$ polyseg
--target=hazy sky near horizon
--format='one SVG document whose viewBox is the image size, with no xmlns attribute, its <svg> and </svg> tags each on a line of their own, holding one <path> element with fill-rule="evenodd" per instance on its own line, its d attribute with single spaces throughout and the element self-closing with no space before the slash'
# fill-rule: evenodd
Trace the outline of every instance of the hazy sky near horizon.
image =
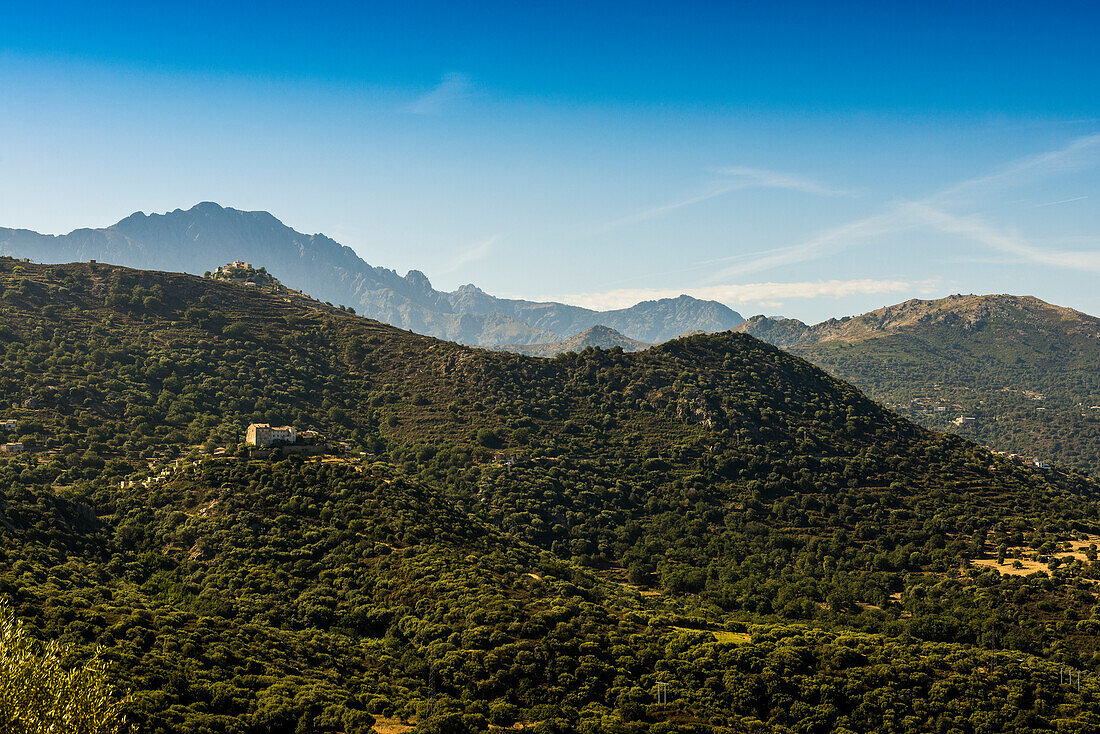
<svg viewBox="0 0 1100 734">
<path fill-rule="evenodd" d="M 1030 294 L 1100 316 L 1100 8 L 1091 3 L 770 3 L 267 3 L 18 3 L 0 0 L 0 224 L 52 233 L 109 225 L 135 211 L 162 212 L 209 200 L 241 209 L 269 211 L 297 230 L 329 234 L 375 266 L 423 270 L 440 289 L 471 282 L 496 295 L 554 299 L 602 309 L 682 293 L 723 301 L 746 315 L 763 312 L 817 321 L 915 298 L 961 292 Z"/>
</svg>

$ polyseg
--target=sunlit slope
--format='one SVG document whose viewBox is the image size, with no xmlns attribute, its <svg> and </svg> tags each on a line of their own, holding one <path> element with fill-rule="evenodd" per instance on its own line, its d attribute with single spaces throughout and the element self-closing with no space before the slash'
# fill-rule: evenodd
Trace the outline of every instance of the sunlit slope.
<svg viewBox="0 0 1100 734">
<path fill-rule="evenodd" d="M 1095 474 L 1100 472 L 1100 406 L 1100 319 L 1030 297 L 1000 296 L 954 296 L 933 301 L 910 301 L 849 319 L 827 321 L 811 327 L 796 321 L 755 317 L 738 328 L 801 355 L 838 377 L 849 380 L 871 395 L 910 418 L 935 429 L 955 432 L 997 449 L 1075 467 Z"/>
</svg>

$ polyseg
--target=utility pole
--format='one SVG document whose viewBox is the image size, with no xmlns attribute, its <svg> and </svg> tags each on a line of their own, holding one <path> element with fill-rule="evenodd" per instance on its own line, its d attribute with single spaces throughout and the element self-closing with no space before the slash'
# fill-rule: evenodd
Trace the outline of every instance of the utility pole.
<svg viewBox="0 0 1100 734">
<path fill-rule="evenodd" d="M 430 717 L 434 714 L 438 685 L 438 675 L 436 667 L 433 663 L 429 669 L 429 699 L 426 705 L 426 714 L 425 718 Z"/>
</svg>

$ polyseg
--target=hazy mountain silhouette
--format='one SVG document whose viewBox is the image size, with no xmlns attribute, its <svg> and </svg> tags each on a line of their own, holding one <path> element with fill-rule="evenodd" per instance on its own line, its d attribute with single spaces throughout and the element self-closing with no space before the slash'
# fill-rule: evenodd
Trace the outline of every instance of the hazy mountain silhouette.
<svg viewBox="0 0 1100 734">
<path fill-rule="evenodd" d="M 289 286 L 325 301 L 351 306 L 360 314 L 421 333 L 474 345 L 525 344 L 556 342 L 599 324 L 614 328 L 628 337 L 648 342 L 661 342 L 693 330 L 715 332 L 733 328 L 745 319 L 721 303 L 686 297 L 649 301 L 624 309 L 601 312 L 558 303 L 496 298 L 469 284 L 449 293 L 434 289 L 425 275 L 415 269 L 402 276 L 392 270 L 367 264 L 353 250 L 322 234 L 308 235 L 295 231 L 267 212 L 245 212 L 205 201 L 189 209 L 149 215 L 138 212 L 105 229 L 78 229 L 66 235 L 44 235 L 33 231 L 0 228 L 0 253 L 51 263 L 93 259 L 137 268 L 201 273 L 238 258 L 262 266 Z"/>
</svg>

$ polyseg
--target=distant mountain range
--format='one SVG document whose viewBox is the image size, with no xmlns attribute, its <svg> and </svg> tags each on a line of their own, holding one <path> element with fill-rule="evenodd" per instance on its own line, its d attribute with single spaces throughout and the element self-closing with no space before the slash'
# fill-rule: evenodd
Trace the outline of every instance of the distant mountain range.
<svg viewBox="0 0 1100 734">
<path fill-rule="evenodd" d="M 80 229 L 57 237 L 26 230 L 0 228 L 0 253 L 47 263 L 95 260 L 144 269 L 179 271 L 200 274 L 237 258 L 264 266 L 287 285 L 324 301 L 350 306 L 362 315 L 431 336 L 480 346 L 542 344 L 559 341 L 597 325 L 608 326 L 631 338 L 656 344 L 691 331 L 717 332 L 730 330 L 745 319 L 721 303 L 687 297 L 643 302 L 629 308 L 602 312 L 559 303 L 496 298 L 469 284 L 449 293 L 434 289 L 425 274 L 413 269 L 402 277 L 392 270 L 369 265 L 352 250 L 321 234 L 306 235 L 289 228 L 268 212 L 245 212 L 208 202 L 162 215 L 137 212 L 107 229 Z"/>
<path fill-rule="evenodd" d="M 736 329 L 791 351 L 860 389 L 906 416 L 933 428 L 959 433 L 997 449 L 1034 456 L 1100 474 L 1100 358 L 1100 319 L 1029 296 L 997 295 L 956 295 L 936 300 L 912 300 L 854 317 L 832 319 L 812 326 L 796 320 L 755 316 Z"/>
<path fill-rule="evenodd" d="M 581 333 L 567 339 L 549 343 L 524 345 L 502 345 L 499 349 L 531 356 L 548 357 L 570 352 L 581 352 L 588 348 L 610 349 L 618 346 L 628 353 L 648 349 L 652 344 L 632 339 L 615 330 L 598 324 Z"/>
</svg>

